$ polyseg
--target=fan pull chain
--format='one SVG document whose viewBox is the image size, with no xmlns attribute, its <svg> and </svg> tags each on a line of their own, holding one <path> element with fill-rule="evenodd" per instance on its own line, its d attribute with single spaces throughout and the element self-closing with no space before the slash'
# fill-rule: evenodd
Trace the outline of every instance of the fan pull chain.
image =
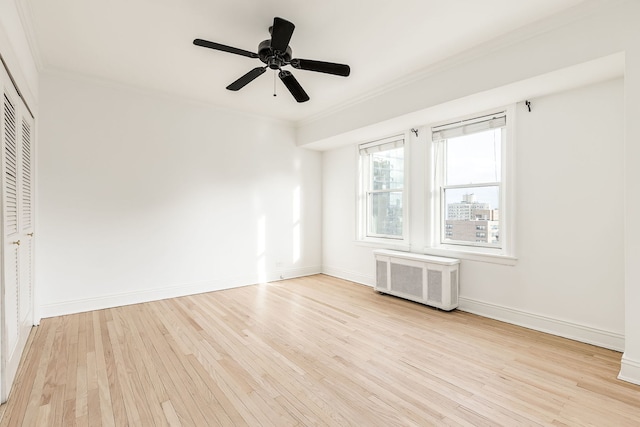
<svg viewBox="0 0 640 427">
<path fill-rule="evenodd" d="M 275 97 L 277 96 L 276 91 L 276 70 L 274 70 L 273 77 L 274 75 L 273 84 L 273 96 Z"/>
</svg>

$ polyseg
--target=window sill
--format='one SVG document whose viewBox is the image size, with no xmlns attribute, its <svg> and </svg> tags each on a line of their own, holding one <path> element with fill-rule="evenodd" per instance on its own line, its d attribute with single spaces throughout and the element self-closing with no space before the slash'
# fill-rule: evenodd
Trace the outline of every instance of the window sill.
<svg viewBox="0 0 640 427">
<path fill-rule="evenodd" d="M 457 258 L 463 260 L 475 261 L 489 263 L 511 266 L 516 265 L 518 258 L 500 253 L 496 249 L 495 253 L 490 250 L 482 250 L 465 248 L 445 246 L 441 246 L 439 247 L 426 247 L 423 254 Z"/>
<path fill-rule="evenodd" d="M 406 252 L 410 251 L 411 247 L 409 243 L 404 241 L 389 239 L 368 239 L 364 240 L 356 240 L 355 243 L 358 246 L 372 247 L 375 248 L 386 249 L 402 251 Z"/>
</svg>

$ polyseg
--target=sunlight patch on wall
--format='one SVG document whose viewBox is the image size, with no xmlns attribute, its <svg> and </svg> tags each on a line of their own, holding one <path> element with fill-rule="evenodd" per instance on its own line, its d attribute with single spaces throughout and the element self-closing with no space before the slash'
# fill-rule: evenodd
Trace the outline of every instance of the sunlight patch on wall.
<svg viewBox="0 0 640 427">
<path fill-rule="evenodd" d="M 257 243 L 257 270 L 259 283 L 263 283 L 266 282 L 266 218 L 263 214 L 257 221 Z"/>
<path fill-rule="evenodd" d="M 300 224 L 301 218 L 301 205 L 300 186 L 297 186 L 293 191 L 293 201 L 292 224 L 292 262 L 295 263 L 299 261 L 301 256 L 301 228 Z"/>
</svg>

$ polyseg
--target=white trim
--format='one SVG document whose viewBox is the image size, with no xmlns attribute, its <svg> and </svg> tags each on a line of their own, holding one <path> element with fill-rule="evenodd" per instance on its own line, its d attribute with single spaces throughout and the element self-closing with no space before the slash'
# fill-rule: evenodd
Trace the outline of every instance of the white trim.
<svg viewBox="0 0 640 427">
<path fill-rule="evenodd" d="M 39 83 L 30 81 L 28 77 L 28 71 L 23 68 L 30 66 L 21 62 L 9 35 L 4 28 L 0 24 L 0 50 L 7 68 L 7 72 L 11 74 L 15 81 L 16 86 L 20 89 L 24 101 L 31 109 L 34 116 L 37 116 L 38 104 L 37 87 L 31 87 L 30 82 L 36 85 Z M 38 71 L 35 59 L 31 56 L 34 61 L 33 64 L 35 71 Z"/>
<path fill-rule="evenodd" d="M 39 73 L 44 70 L 44 64 L 34 28 L 34 16 L 31 4 L 30 2 L 15 0 L 14 2 L 30 51 L 32 57 Z"/>
<path fill-rule="evenodd" d="M 500 219 L 502 250 L 502 255 L 515 259 L 516 253 L 516 193 L 517 173 L 516 166 L 517 138 L 516 140 L 517 119 L 516 104 L 511 104 L 506 109 L 507 118 L 506 135 L 506 143 L 502 153 L 502 168 L 503 178 L 501 181 L 501 206 Z"/>
<path fill-rule="evenodd" d="M 254 113 L 240 110 L 218 104 L 211 100 L 206 100 L 183 94 L 175 93 L 171 93 L 161 90 L 144 87 L 140 85 L 123 82 L 87 74 L 81 72 L 58 69 L 53 69 L 45 66 L 45 68 L 39 75 L 39 80 L 41 83 L 43 78 L 52 78 L 65 80 L 77 84 L 96 86 L 110 90 L 120 92 L 125 92 L 139 96 L 152 98 L 156 100 L 213 110 L 217 113 L 258 120 L 265 123 L 271 123 L 291 127 L 292 121 L 262 114 Z"/>
<path fill-rule="evenodd" d="M 443 245 L 439 247 L 428 247 L 423 249 L 423 254 L 457 258 L 463 260 L 482 262 L 504 265 L 512 266 L 516 265 L 518 259 L 517 257 L 505 255 L 501 253 L 501 250 L 497 249 L 483 247 L 477 248 L 470 246 L 457 245 L 452 246 Z"/>
<path fill-rule="evenodd" d="M 360 284 L 369 286 L 374 287 L 376 279 L 375 276 L 370 276 L 364 275 L 359 272 L 326 266 L 322 266 L 322 274 L 334 277 L 353 282 Z"/>
<path fill-rule="evenodd" d="M 401 251 L 410 251 L 411 245 L 407 243 L 400 239 L 388 239 L 367 237 L 366 240 L 358 240 L 354 241 L 355 246 L 359 246 L 368 247 L 382 249 L 389 249 Z"/>
<path fill-rule="evenodd" d="M 622 357 L 621 364 L 621 369 L 619 374 L 618 379 L 629 382 L 635 384 L 640 385 L 640 360 L 633 360 L 627 357 L 625 352 Z"/>
<path fill-rule="evenodd" d="M 411 186 L 410 179 L 411 167 L 410 130 L 403 133 L 369 142 L 356 145 L 357 172 L 356 185 L 356 234 L 355 238 L 357 243 L 370 244 L 377 247 L 401 249 L 410 247 L 410 194 Z M 367 195 L 369 191 L 368 184 L 368 175 L 370 171 L 370 167 L 367 161 L 371 153 L 363 153 L 362 147 L 371 147 L 399 140 L 403 141 L 404 155 L 404 173 L 402 193 L 403 207 L 403 232 L 401 237 L 391 236 L 368 236 L 368 200 Z M 391 188 L 390 192 L 395 191 Z"/>
<path fill-rule="evenodd" d="M 203 293 L 252 285 L 262 282 L 256 275 L 242 277 L 226 278 L 203 282 L 170 286 L 161 288 L 107 295 L 100 297 L 67 301 L 40 306 L 40 316 L 45 318 L 128 305 L 154 301 Z M 276 271 L 267 273 L 264 282 L 268 282 L 322 273 L 322 268 L 317 266 L 294 269 Z"/>
<path fill-rule="evenodd" d="M 622 352 L 624 348 L 624 334 L 614 332 L 575 323 L 559 319 L 528 312 L 464 297 L 459 297 L 459 310 L 471 313 L 512 324 L 582 342 Z M 638 365 L 638 376 L 640 380 L 640 365 Z"/>
<path fill-rule="evenodd" d="M 614 350 L 621 351 L 624 347 L 624 335 L 559 319 L 471 299 L 459 296 L 459 310 L 523 327 Z M 348 270 L 326 266 L 322 266 L 322 274 L 373 287 L 375 286 L 375 277 Z M 623 356 L 622 369 L 618 378 L 640 385 L 640 361 L 633 361 Z"/>
<path fill-rule="evenodd" d="M 428 254 L 508 265 L 515 265 L 517 259 L 515 255 L 515 220 L 516 216 L 515 209 L 516 203 L 515 198 L 516 176 L 515 165 L 517 141 L 515 139 L 516 117 L 516 104 L 511 104 L 507 106 L 461 116 L 457 121 L 468 121 L 494 114 L 496 110 L 503 111 L 507 119 L 503 144 L 501 152 L 502 172 L 500 184 L 500 228 L 501 248 L 483 247 L 473 245 L 440 243 L 442 231 L 442 222 L 444 206 L 441 205 L 441 184 L 444 179 L 443 170 L 438 163 L 444 162 L 442 148 L 437 141 L 428 140 L 429 147 L 426 162 L 428 166 L 425 178 L 425 192 L 427 223 L 425 230 L 425 238 L 426 246 L 423 251 Z M 451 124 L 451 120 L 430 123 L 425 126 L 430 132 L 439 126 Z"/>
<path fill-rule="evenodd" d="M 439 74 L 443 74 L 449 70 L 458 68 L 520 43 L 526 42 L 551 32 L 556 31 L 578 21 L 601 15 L 612 9 L 626 0 L 608 0 L 607 2 L 587 1 L 541 20 L 532 23 L 448 57 L 419 70 L 382 85 L 378 85 L 375 89 L 302 119 L 297 122 L 298 129 L 311 125 L 341 113 L 351 108 L 356 108 L 367 102 L 398 90 L 402 88 L 406 88 Z"/>
</svg>

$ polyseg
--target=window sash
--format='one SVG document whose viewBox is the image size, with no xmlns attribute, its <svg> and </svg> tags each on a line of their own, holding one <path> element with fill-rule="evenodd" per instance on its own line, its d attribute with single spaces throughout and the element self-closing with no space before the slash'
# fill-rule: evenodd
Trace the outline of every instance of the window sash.
<svg viewBox="0 0 640 427">
<path fill-rule="evenodd" d="M 451 189 L 471 189 L 481 187 L 497 187 L 499 198 L 499 203 L 498 207 L 499 215 L 502 215 L 502 184 L 493 182 L 495 183 L 466 185 L 440 186 L 440 244 L 448 245 L 469 246 L 502 249 L 503 244 L 501 238 L 497 243 L 472 241 L 468 240 L 455 240 L 447 237 L 453 235 L 452 231 L 454 227 L 450 224 L 446 224 L 447 218 L 446 190 Z M 474 235 L 478 232 L 490 233 L 492 229 L 488 228 L 483 230 L 478 230 L 476 224 L 473 228 Z M 498 236 L 502 236 L 504 229 L 502 219 L 499 220 Z"/>
<path fill-rule="evenodd" d="M 366 237 L 386 238 L 400 240 L 404 239 L 404 227 L 406 226 L 404 223 L 404 193 L 402 189 L 388 189 L 383 190 L 368 191 L 366 194 L 366 218 L 365 233 Z M 400 193 L 400 197 L 403 202 L 401 207 L 402 211 L 401 218 L 402 220 L 401 225 L 402 229 L 400 234 L 388 234 L 375 232 L 373 228 L 373 203 L 374 195 L 381 195 L 387 193 L 387 194 L 396 193 Z"/>
<path fill-rule="evenodd" d="M 438 211 L 439 220 L 436 226 L 437 234 L 436 242 L 440 245 L 451 246 L 472 247 L 503 250 L 505 242 L 504 235 L 506 228 L 504 212 L 505 196 L 502 185 L 505 177 L 504 153 L 506 141 L 506 112 L 502 111 L 497 113 L 481 116 L 467 120 L 459 121 L 432 128 L 432 140 L 435 148 L 435 178 L 438 200 L 436 207 Z M 501 146 L 502 155 L 500 158 L 501 174 L 498 181 L 489 181 L 446 185 L 447 172 L 447 142 L 451 139 L 499 128 L 503 128 Z M 497 209 L 499 214 L 497 234 L 499 242 L 495 243 L 484 241 L 480 242 L 474 241 L 476 232 L 475 226 L 472 235 L 464 235 L 470 240 L 455 240 L 451 238 L 455 233 L 455 227 L 450 224 L 447 228 L 447 205 L 446 194 L 447 190 L 460 190 L 467 189 L 472 190 L 481 187 L 495 187 L 498 192 L 498 204 L 492 209 Z M 487 226 L 487 230 L 478 231 L 486 233 L 485 238 L 494 231 Z"/>
<path fill-rule="evenodd" d="M 405 135 L 400 135 L 359 145 L 358 150 L 361 159 L 362 171 L 361 192 L 363 199 L 361 203 L 361 233 L 360 238 L 380 238 L 398 240 L 404 240 L 406 237 L 406 196 L 404 189 L 406 185 L 406 158 Z M 374 167 L 373 163 L 374 155 L 381 152 L 394 150 L 399 148 L 403 148 L 403 155 L 402 184 L 397 187 L 390 186 L 390 188 L 374 189 Z M 385 194 L 395 194 L 399 195 L 401 201 L 400 226 L 402 231 L 398 234 L 388 234 L 376 232 L 374 221 L 373 200 L 377 195 L 379 197 Z"/>
<path fill-rule="evenodd" d="M 476 188 L 480 187 L 499 186 L 501 185 L 501 181 L 497 181 L 499 182 L 483 182 L 471 184 L 467 184 L 445 185 L 441 185 L 440 187 L 444 189 L 457 189 Z"/>
</svg>

